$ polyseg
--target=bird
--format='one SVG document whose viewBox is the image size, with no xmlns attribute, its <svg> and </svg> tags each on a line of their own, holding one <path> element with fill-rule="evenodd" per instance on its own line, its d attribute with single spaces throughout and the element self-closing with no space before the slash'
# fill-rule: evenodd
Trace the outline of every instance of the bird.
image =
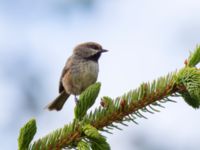
<svg viewBox="0 0 200 150">
<path fill-rule="evenodd" d="M 75 100 L 77 103 L 77 98 L 76 96 L 81 94 L 85 89 L 96 82 L 97 80 L 98 75 L 99 71 L 99 66 L 98 61 L 102 53 L 107 52 L 109 51 L 105 49 L 104 50 L 102 46 L 101 45 L 95 42 L 87 42 L 79 44 L 73 49 L 73 51 L 72 55 L 68 58 L 64 67 L 62 71 L 59 83 L 59 95 L 50 103 L 45 107 L 50 111 L 54 110 L 59 111 L 62 109 L 64 104 L 71 94 L 75 96 Z"/>
</svg>

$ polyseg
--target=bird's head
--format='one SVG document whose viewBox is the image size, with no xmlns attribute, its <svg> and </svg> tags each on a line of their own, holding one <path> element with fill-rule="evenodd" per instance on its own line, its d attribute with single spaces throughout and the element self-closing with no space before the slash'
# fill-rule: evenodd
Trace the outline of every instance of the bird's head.
<svg viewBox="0 0 200 150">
<path fill-rule="evenodd" d="M 98 61 L 98 60 L 101 55 L 101 53 L 107 52 L 108 50 L 101 48 L 103 47 L 99 44 L 94 42 L 88 42 L 80 44 L 79 45 L 75 47 L 73 52 L 75 56 L 76 55 L 79 56 L 85 59 L 91 60 Z"/>
</svg>

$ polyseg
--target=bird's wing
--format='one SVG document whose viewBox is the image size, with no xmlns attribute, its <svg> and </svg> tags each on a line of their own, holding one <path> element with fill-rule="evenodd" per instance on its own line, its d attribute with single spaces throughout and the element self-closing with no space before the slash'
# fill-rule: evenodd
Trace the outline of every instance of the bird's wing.
<svg viewBox="0 0 200 150">
<path fill-rule="evenodd" d="M 65 65 L 65 66 L 62 71 L 59 83 L 59 93 L 61 93 L 64 89 L 64 87 L 62 83 L 62 79 L 67 72 L 68 72 L 72 62 L 71 59 L 72 61 L 71 57 L 69 57 Z"/>
</svg>

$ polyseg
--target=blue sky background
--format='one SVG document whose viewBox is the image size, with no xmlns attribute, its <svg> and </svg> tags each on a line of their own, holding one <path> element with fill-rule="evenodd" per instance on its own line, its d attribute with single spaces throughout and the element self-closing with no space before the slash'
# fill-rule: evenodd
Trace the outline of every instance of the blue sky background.
<svg viewBox="0 0 200 150">
<path fill-rule="evenodd" d="M 99 106 L 100 96 L 109 96 L 114 98 L 121 95 L 126 92 L 139 86 L 140 82 L 151 81 L 158 77 L 180 68 L 184 66 L 184 61 L 195 47 L 200 41 L 200 2 L 196 0 L 170 0 L 166 1 L 154 0 L 150 1 L 146 0 L 45 0 L 0 0 L 0 103 L 0 141 L 1 149 L 10 150 L 17 149 L 17 139 L 19 131 L 23 124 L 31 118 L 36 118 L 38 130 L 34 140 L 45 135 L 51 131 L 70 122 L 73 118 L 74 99 L 71 96 L 61 112 L 49 112 L 43 109 L 58 93 L 58 82 L 62 68 L 65 64 L 66 58 L 70 56 L 73 48 L 76 44 L 87 41 L 94 41 L 102 44 L 104 48 L 111 50 L 102 56 L 100 62 L 100 72 L 98 80 L 102 83 L 102 88 L 98 99 L 95 106 Z M 149 119 L 138 119 L 139 125 L 129 123 L 129 127 L 122 127 L 123 131 L 114 130 L 112 135 L 105 134 L 113 150 L 118 150 L 122 149 L 131 150 L 189 150 L 198 150 L 200 145 L 199 141 L 200 135 L 200 119 L 199 121 L 200 110 L 195 110 L 190 107 L 181 99 L 176 99 L 178 103 L 166 104 L 166 109 L 161 109 L 161 113 L 151 114 L 145 114 Z"/>
</svg>

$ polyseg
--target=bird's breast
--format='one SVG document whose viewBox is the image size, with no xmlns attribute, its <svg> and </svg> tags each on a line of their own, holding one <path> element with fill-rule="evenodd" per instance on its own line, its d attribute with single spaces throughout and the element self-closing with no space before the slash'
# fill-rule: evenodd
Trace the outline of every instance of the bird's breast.
<svg viewBox="0 0 200 150">
<path fill-rule="evenodd" d="M 96 82 L 98 75 L 99 70 L 99 66 L 97 62 L 91 61 L 87 61 L 83 63 L 81 69 L 80 67 L 81 73 L 81 77 L 83 80 L 81 81 L 83 81 L 85 85 L 90 84 L 94 84 L 92 83 Z"/>
<path fill-rule="evenodd" d="M 78 64 L 73 67 L 71 76 L 72 80 L 72 89 L 70 89 L 71 93 L 78 94 L 79 94 L 87 88 L 87 87 L 96 82 L 98 75 L 99 70 L 99 66 L 97 62 L 91 61 L 80 61 Z"/>
</svg>

